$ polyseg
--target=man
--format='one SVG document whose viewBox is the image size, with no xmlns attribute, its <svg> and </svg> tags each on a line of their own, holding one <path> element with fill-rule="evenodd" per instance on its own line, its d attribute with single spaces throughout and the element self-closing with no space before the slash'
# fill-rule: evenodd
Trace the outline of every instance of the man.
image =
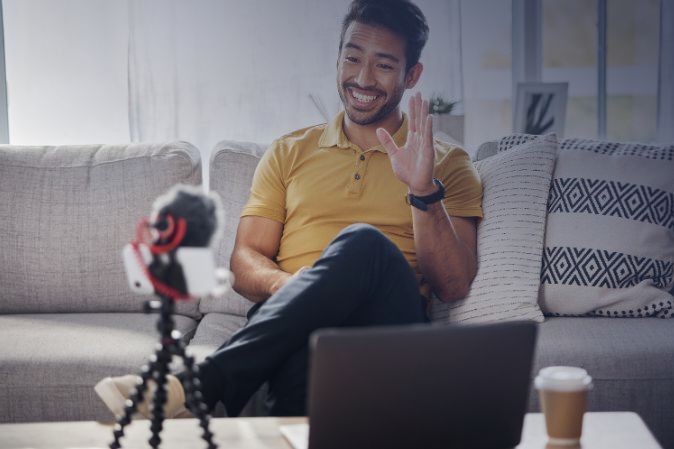
<svg viewBox="0 0 674 449">
<path fill-rule="evenodd" d="M 229 416 L 236 416 L 262 384 L 269 381 L 271 415 L 306 415 L 308 339 L 312 331 L 324 327 L 385 325 L 424 322 L 431 289 L 443 302 L 464 298 L 476 271 L 476 219 L 482 216 L 480 180 L 464 151 L 433 141 L 428 105 L 418 93 L 409 100 L 409 119 L 399 109 L 404 90 L 414 88 L 424 70 L 419 58 L 429 32 L 422 11 L 406 0 L 354 0 L 343 23 L 337 68 L 337 85 L 344 109 L 331 123 L 299 130 L 274 142 L 257 167 L 247 205 L 242 213 L 230 266 L 236 277 L 235 289 L 255 303 L 248 314 L 249 323 L 199 366 L 203 398 L 210 409 L 222 401 Z M 101 391 L 118 392 L 117 402 L 107 394 L 100 395 L 115 413 L 136 382 L 135 375 L 103 380 Z M 184 391 L 179 377 L 169 376 L 167 417 L 184 412 Z"/>
</svg>

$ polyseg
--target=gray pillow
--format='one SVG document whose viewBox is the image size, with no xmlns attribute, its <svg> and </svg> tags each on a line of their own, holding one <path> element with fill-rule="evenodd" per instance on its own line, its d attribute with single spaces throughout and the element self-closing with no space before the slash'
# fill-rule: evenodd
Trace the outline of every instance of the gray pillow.
<svg viewBox="0 0 674 449">
<path fill-rule="evenodd" d="M 557 140 L 554 134 L 526 142 L 510 151 L 492 156 L 474 163 L 483 183 L 483 209 L 484 217 L 478 225 L 478 272 L 467 297 L 463 300 L 451 303 L 443 303 L 434 298 L 432 310 L 432 321 L 456 323 L 474 323 L 513 320 L 543 321 L 543 316 L 537 304 L 546 215 L 546 203 L 557 150 Z"/>
</svg>

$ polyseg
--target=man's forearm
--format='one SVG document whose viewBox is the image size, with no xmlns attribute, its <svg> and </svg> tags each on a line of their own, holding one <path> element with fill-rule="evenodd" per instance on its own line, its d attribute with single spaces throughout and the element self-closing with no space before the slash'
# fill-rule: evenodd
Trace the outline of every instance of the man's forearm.
<svg viewBox="0 0 674 449">
<path fill-rule="evenodd" d="M 441 201 L 428 206 L 428 211 L 422 211 L 412 207 L 415 246 L 420 269 L 435 293 L 443 301 L 450 301 L 464 298 L 467 294 L 476 272 L 476 260 L 474 251 L 458 235 Z"/>
<path fill-rule="evenodd" d="M 288 281 L 292 275 L 280 269 L 278 265 L 269 258 L 250 248 L 235 248 L 232 255 L 230 263 L 230 268 L 235 275 L 234 290 L 243 296 L 254 302 L 260 302 L 267 299 Z"/>
</svg>

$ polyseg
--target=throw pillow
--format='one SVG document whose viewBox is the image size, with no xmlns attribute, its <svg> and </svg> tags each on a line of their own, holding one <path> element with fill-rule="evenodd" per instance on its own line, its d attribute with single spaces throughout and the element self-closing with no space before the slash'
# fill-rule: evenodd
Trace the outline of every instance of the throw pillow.
<svg viewBox="0 0 674 449">
<path fill-rule="evenodd" d="M 547 198 L 557 150 L 557 140 L 555 134 L 537 138 L 509 151 L 474 163 L 483 183 L 483 209 L 484 217 L 478 225 L 478 271 L 467 297 L 463 300 L 451 303 L 443 303 L 434 298 L 432 310 L 432 320 L 454 323 L 471 323 L 512 320 L 523 320 L 544 321 L 537 302 L 540 280 L 540 270 L 544 236 Z"/>
<path fill-rule="evenodd" d="M 542 284 L 539 300 L 545 314 L 553 316 L 657 317 L 674 317 L 674 298 L 670 292 L 674 286 L 674 145 L 663 146 L 599 141 L 583 139 L 564 139 L 561 144 L 549 197 L 546 239 L 541 276 Z M 499 145 L 499 152 L 534 137 L 518 135 L 502 139 Z"/>
</svg>

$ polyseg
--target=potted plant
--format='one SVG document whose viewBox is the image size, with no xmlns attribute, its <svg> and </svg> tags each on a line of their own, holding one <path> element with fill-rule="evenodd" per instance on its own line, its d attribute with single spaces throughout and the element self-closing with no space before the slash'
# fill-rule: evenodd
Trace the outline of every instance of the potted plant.
<svg viewBox="0 0 674 449">
<path fill-rule="evenodd" d="M 441 140 L 447 140 L 451 143 L 463 144 L 464 132 L 464 115 L 453 115 L 452 113 L 459 102 L 455 101 L 447 100 L 440 95 L 434 93 L 429 100 L 429 113 L 433 115 L 433 127 L 435 136 Z"/>
</svg>

